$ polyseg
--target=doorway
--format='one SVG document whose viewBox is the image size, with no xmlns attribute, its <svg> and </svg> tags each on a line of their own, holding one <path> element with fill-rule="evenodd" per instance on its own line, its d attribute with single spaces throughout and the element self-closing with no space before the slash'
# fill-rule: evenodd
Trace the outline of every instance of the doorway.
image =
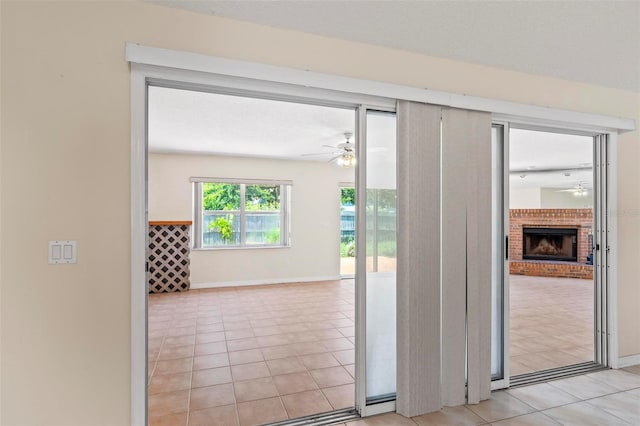
<svg viewBox="0 0 640 426">
<path fill-rule="evenodd" d="M 203 88 L 177 88 L 168 83 L 148 86 L 148 213 L 153 236 L 149 238 L 150 281 L 148 301 L 149 422 L 232 424 L 264 424 L 311 416 L 355 416 L 355 290 L 353 280 L 340 279 L 335 250 L 339 236 L 323 230 L 339 225 L 334 189 L 343 181 L 354 181 L 355 168 L 336 162 L 344 155 L 354 156 L 355 140 L 345 142 L 344 135 L 355 133 L 356 107 L 321 105 L 240 94 L 229 94 Z M 178 249 L 181 260 L 171 258 Z M 168 275 L 170 284 L 160 286 Z M 179 226 L 182 234 L 172 233 Z"/>
<path fill-rule="evenodd" d="M 507 384 L 522 384 L 557 377 L 606 365 L 608 340 L 602 341 L 600 324 L 606 323 L 607 277 L 598 274 L 599 267 L 607 260 L 598 254 L 604 232 L 600 219 L 606 200 L 606 162 L 600 162 L 601 155 L 607 152 L 606 137 L 582 132 L 511 126 L 507 123 L 496 123 L 494 127 L 494 222 L 497 226 L 496 241 L 505 241 L 503 246 L 494 244 L 494 329 L 492 373 L 495 379 L 502 379 Z"/>
<path fill-rule="evenodd" d="M 148 229 L 156 231 L 147 248 L 154 279 L 148 298 L 148 411 L 151 421 L 181 421 L 190 419 L 237 424 L 261 424 L 303 418 L 347 420 L 367 411 L 370 397 L 376 398 L 378 412 L 392 410 L 395 390 L 395 370 L 386 371 L 390 361 L 395 361 L 395 306 L 392 300 L 364 287 L 375 278 L 375 289 L 395 289 L 395 268 L 385 268 L 385 277 L 366 275 L 366 266 L 355 264 L 356 252 L 365 249 L 370 238 L 378 241 L 382 227 L 367 235 L 368 217 L 358 223 L 356 211 L 365 212 L 368 199 L 357 199 L 356 195 L 385 191 L 385 200 L 375 214 L 395 215 L 395 115 L 389 111 L 370 110 L 362 105 L 281 98 L 249 92 L 230 93 L 205 86 L 148 81 L 148 155 Z M 344 182 L 357 182 L 343 195 L 351 199 L 352 226 L 347 240 L 352 244 L 353 270 L 351 279 L 343 279 L 336 247 L 343 237 L 327 231 L 341 226 L 340 203 L 334 192 Z M 387 258 L 395 257 L 395 231 L 388 226 L 384 238 Z M 182 261 L 169 260 L 156 250 L 174 251 L 178 242 L 188 250 L 180 253 Z M 364 294 L 369 308 L 367 317 L 364 310 L 356 311 L 356 299 Z M 182 270 L 170 276 L 176 282 L 162 283 L 160 275 L 173 273 L 171 267 Z M 374 319 L 382 320 L 385 327 L 365 325 Z M 170 234 L 177 225 L 184 234 Z M 356 249 L 355 240 L 362 241 L 361 249 Z"/>
</svg>

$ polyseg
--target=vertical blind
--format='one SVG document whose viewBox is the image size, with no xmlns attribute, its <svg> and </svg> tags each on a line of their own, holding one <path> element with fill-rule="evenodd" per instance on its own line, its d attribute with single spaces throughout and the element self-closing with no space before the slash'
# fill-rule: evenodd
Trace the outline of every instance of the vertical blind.
<svg viewBox="0 0 640 426">
<path fill-rule="evenodd" d="M 407 417 L 437 410 L 440 408 L 440 261 L 440 133 L 441 107 L 405 101 L 400 101 L 397 106 L 398 162 L 397 216 L 398 220 L 397 245 L 397 412 Z"/>
<path fill-rule="evenodd" d="M 491 318 L 491 115 L 487 113 L 400 101 L 397 108 L 399 161 L 398 212 L 398 376 L 397 411 L 407 417 L 438 410 L 442 407 L 478 402 L 490 397 Z"/>
</svg>

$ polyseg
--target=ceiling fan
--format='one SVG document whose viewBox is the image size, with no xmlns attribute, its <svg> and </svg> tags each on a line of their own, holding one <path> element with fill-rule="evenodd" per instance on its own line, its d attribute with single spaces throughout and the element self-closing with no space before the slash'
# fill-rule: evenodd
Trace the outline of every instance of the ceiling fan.
<svg viewBox="0 0 640 426">
<path fill-rule="evenodd" d="M 588 190 L 584 187 L 582 183 L 578 183 L 574 188 L 559 190 L 555 192 L 569 192 L 573 193 L 574 196 L 579 197 L 586 197 L 588 194 Z"/>
<path fill-rule="evenodd" d="M 353 135 L 351 132 L 344 132 L 345 141 L 334 146 L 330 145 L 322 145 L 323 147 L 332 148 L 333 151 L 317 153 L 303 154 L 301 156 L 315 156 L 330 155 L 334 156 L 327 162 L 335 162 L 339 165 L 346 168 L 354 167 L 356 163 L 355 146 L 350 140 Z"/>
</svg>

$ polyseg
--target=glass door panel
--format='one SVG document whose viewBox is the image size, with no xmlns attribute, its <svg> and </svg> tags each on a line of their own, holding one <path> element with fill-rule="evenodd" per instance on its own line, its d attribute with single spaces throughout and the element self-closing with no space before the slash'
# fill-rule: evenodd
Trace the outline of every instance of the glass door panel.
<svg viewBox="0 0 640 426">
<path fill-rule="evenodd" d="M 492 251 L 492 316 L 491 344 L 492 348 L 491 365 L 491 375 L 493 380 L 499 380 L 504 378 L 504 289 L 505 284 L 504 251 L 505 243 L 503 190 L 504 182 L 503 176 L 504 172 L 503 154 L 504 150 L 504 136 L 505 126 L 495 124 L 492 128 L 492 222 L 493 226 Z"/>
<path fill-rule="evenodd" d="M 594 174 L 593 170 L 594 140 L 592 136 L 511 128 L 509 135 L 509 206 L 509 254 L 509 355 L 510 376 L 520 376 L 594 361 L 594 315 L 595 311 L 593 261 L 594 210 L 593 205 Z"/>
<path fill-rule="evenodd" d="M 368 111 L 366 115 L 366 299 L 366 395 L 367 401 L 379 400 L 394 397 L 396 390 L 396 206 L 396 116 L 392 113 Z"/>
</svg>

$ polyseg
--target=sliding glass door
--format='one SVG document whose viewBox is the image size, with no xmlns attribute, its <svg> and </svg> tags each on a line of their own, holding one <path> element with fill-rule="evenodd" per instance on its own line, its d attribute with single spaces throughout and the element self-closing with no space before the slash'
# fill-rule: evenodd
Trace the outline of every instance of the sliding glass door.
<svg viewBox="0 0 640 426">
<path fill-rule="evenodd" d="M 494 170 L 493 220 L 496 231 L 493 243 L 494 264 L 493 268 L 492 375 L 497 387 L 530 382 L 583 371 L 607 364 L 606 307 L 608 292 L 606 270 L 606 191 L 607 151 L 606 136 L 550 129 L 508 127 L 510 123 L 496 123 L 493 128 Z"/>
<path fill-rule="evenodd" d="M 357 228 L 358 255 L 357 284 L 360 293 L 361 309 L 365 320 L 362 327 L 364 344 L 360 345 L 359 359 L 363 362 L 361 371 L 364 376 L 364 385 L 358 398 L 362 408 L 395 399 L 396 385 L 396 183 L 396 113 L 364 110 L 359 113 L 360 122 L 359 127 L 362 132 L 361 157 L 358 186 L 362 191 L 359 201 L 358 218 L 363 225 Z"/>
<path fill-rule="evenodd" d="M 505 291 L 505 245 L 503 236 L 507 231 L 505 227 L 505 222 L 503 190 L 505 180 L 503 163 L 505 156 L 505 133 L 506 123 L 492 125 L 492 221 L 493 225 L 492 234 L 492 265 L 491 269 L 492 285 L 492 306 L 491 317 L 492 321 L 491 338 L 492 351 L 491 362 L 491 376 L 494 381 L 503 380 L 508 366 L 504 351 L 505 337 L 503 320 L 504 316 L 504 301 L 509 299 Z M 504 193 L 504 197 L 508 197 L 508 193 Z"/>
</svg>

